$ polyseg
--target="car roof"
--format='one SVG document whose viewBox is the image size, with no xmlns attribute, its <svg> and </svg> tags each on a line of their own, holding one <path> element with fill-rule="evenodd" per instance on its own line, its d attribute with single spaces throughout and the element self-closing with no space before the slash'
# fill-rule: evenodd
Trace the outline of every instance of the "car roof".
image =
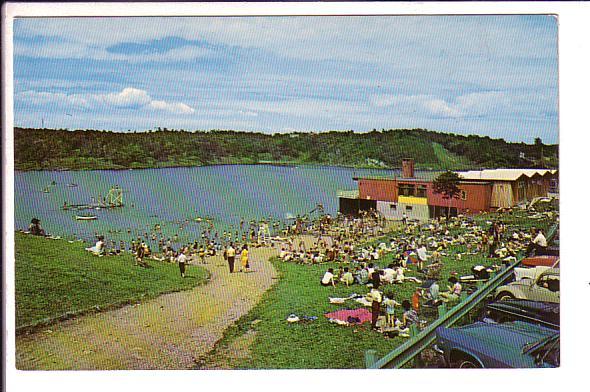
<svg viewBox="0 0 590 392">
<path fill-rule="evenodd" d="M 556 268 L 550 268 L 544 271 L 543 271 L 541 275 L 560 275 L 560 269 Z"/>
<path fill-rule="evenodd" d="M 535 321 L 540 322 L 554 328 L 559 328 L 560 322 L 560 305 L 557 303 L 553 303 L 537 301 L 516 299 L 512 300 L 507 300 L 497 301 L 486 305 L 486 308 L 521 317 L 526 321 Z"/>
<path fill-rule="evenodd" d="M 496 349 L 500 349 L 501 346 L 522 348 L 524 344 L 532 343 L 543 338 L 555 335 L 559 332 L 554 329 L 521 321 L 515 321 L 498 324 L 492 324 L 479 322 L 461 327 L 449 329 L 481 340 L 482 343 L 497 345 Z"/>
<path fill-rule="evenodd" d="M 521 261 L 521 265 L 534 267 L 535 266 L 540 266 L 553 267 L 558 261 L 560 256 L 550 255 L 543 255 L 539 256 L 534 256 L 525 258 Z"/>
</svg>

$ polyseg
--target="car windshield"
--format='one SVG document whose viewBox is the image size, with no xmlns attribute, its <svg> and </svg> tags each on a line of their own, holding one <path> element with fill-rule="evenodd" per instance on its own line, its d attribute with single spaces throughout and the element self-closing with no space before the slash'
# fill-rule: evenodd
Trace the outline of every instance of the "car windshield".
<svg viewBox="0 0 590 392">
<path fill-rule="evenodd" d="M 552 342 L 556 341 L 559 337 L 559 333 L 552 335 L 535 342 L 527 344 L 524 345 L 522 351 L 523 354 L 528 354 L 541 348 Z"/>
</svg>

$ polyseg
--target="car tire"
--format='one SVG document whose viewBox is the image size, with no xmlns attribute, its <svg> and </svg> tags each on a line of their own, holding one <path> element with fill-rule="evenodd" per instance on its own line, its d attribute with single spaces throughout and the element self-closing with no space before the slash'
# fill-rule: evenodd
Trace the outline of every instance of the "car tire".
<svg viewBox="0 0 590 392">
<path fill-rule="evenodd" d="M 499 301 L 506 300 L 510 300 L 515 299 L 515 296 L 508 292 L 501 292 L 496 296 L 496 300 Z"/>
<path fill-rule="evenodd" d="M 475 360 L 469 359 L 464 359 L 460 360 L 458 366 L 456 367 L 462 369 L 473 368 L 481 368 L 481 366 Z"/>
<path fill-rule="evenodd" d="M 470 368 L 482 368 L 482 367 L 478 361 L 474 358 L 467 354 L 466 354 L 460 353 L 462 354 L 457 355 L 451 363 L 451 368 L 467 369 Z"/>
</svg>

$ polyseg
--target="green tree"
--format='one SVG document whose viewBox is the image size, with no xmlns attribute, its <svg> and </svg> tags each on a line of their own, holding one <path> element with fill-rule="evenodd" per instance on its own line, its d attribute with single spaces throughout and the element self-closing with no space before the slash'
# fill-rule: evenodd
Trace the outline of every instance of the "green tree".
<svg viewBox="0 0 590 392">
<path fill-rule="evenodd" d="M 461 191 L 459 188 L 459 183 L 461 179 L 460 175 L 454 172 L 448 170 L 440 175 L 433 181 L 433 189 L 434 193 L 442 195 L 443 199 L 449 199 L 449 204 L 447 210 L 447 219 L 450 215 L 450 205 L 451 199 L 459 197 Z"/>
</svg>

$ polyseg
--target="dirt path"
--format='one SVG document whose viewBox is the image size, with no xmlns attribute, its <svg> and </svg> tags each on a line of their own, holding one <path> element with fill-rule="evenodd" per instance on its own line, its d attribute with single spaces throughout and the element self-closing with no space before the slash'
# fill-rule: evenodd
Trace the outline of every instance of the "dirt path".
<svg viewBox="0 0 590 392">
<path fill-rule="evenodd" d="M 216 341 L 220 339 L 225 329 L 247 312 L 257 303 L 263 293 L 272 285 L 276 272 L 267 258 L 278 253 L 276 248 L 254 248 L 250 250 L 252 272 L 230 274 L 227 265 L 220 255 L 209 259 L 206 266 L 212 274 L 209 283 L 187 291 L 163 295 L 153 300 L 107 312 L 82 317 L 51 326 L 35 334 L 18 337 L 16 343 L 16 364 L 18 369 L 184 369 L 193 368 L 213 347 Z"/>
</svg>

